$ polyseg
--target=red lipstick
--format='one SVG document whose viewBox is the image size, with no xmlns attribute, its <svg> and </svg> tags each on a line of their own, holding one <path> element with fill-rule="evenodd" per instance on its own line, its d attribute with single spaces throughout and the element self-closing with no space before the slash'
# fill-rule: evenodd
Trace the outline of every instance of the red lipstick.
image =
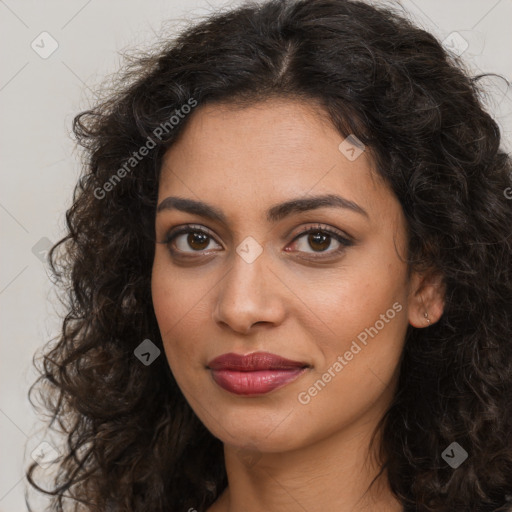
<svg viewBox="0 0 512 512">
<path fill-rule="evenodd" d="M 214 381 L 222 388 L 235 394 L 244 395 L 251 395 L 264 394 L 287 384 L 299 377 L 309 367 L 307 363 L 290 360 L 267 352 L 256 352 L 244 356 L 234 353 L 223 354 L 209 362 L 207 366 L 211 371 Z"/>
</svg>

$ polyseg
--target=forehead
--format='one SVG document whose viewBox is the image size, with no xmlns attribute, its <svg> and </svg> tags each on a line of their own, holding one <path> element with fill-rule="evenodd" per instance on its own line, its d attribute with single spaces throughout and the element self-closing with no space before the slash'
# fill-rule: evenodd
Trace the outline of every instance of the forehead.
<svg viewBox="0 0 512 512">
<path fill-rule="evenodd" d="M 227 104 L 207 104 L 196 109 L 178 140 L 164 154 L 159 190 L 159 200 L 171 194 L 225 204 L 252 205 L 256 199 L 260 205 L 273 203 L 300 196 L 338 193 L 359 204 L 369 212 L 376 209 L 382 214 L 382 208 L 387 206 L 391 194 L 384 182 L 376 177 L 370 152 L 366 150 L 355 159 L 349 160 L 339 147 L 345 138 L 334 127 L 323 110 L 316 104 L 289 100 L 273 99 L 243 107 Z"/>
<path fill-rule="evenodd" d="M 324 113 L 310 104 L 281 100 L 268 100 L 245 107 L 227 104 L 208 104 L 195 110 L 183 134 L 174 147 L 181 146 L 188 152 L 188 159 L 191 164 L 197 159 L 203 160 L 209 158 L 213 163 L 238 162 L 247 158 L 246 169 L 250 168 L 250 161 L 256 158 L 258 162 L 265 163 L 273 169 L 280 167 L 280 172 L 284 172 L 291 167 L 296 167 L 303 163 L 303 157 L 307 155 L 314 160 L 317 152 L 326 149 L 333 141 L 329 134 L 333 129 L 323 117 Z M 168 153 L 174 153 L 172 146 Z M 260 175 L 265 171 L 261 167 Z"/>
</svg>

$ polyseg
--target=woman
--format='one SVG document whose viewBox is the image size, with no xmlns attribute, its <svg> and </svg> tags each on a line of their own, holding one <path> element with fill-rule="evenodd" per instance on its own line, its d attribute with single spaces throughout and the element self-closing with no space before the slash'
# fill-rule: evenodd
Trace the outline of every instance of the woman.
<svg viewBox="0 0 512 512">
<path fill-rule="evenodd" d="M 388 9 L 348 0 L 301 0 L 249 5 L 209 18 L 133 64 L 119 80 L 109 99 L 75 118 L 74 131 L 89 157 L 67 216 L 69 232 L 51 251 L 52 270 L 68 290 L 68 311 L 58 343 L 46 350 L 41 380 L 49 409 L 67 435 L 67 447 L 61 449 L 52 510 L 79 510 L 78 502 L 91 511 L 368 511 L 512 511 L 511 202 L 511 160 L 500 147 L 500 129 L 479 102 L 477 85 L 434 37 Z"/>
</svg>

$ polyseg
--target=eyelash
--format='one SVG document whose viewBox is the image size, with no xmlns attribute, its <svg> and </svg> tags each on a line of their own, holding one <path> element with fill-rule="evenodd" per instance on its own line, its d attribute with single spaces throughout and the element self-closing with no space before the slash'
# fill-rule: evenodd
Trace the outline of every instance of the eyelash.
<svg viewBox="0 0 512 512">
<path fill-rule="evenodd" d="M 319 251 L 307 254 L 326 254 L 330 256 L 341 254 L 346 248 L 355 244 L 352 240 L 329 228 L 318 224 L 318 225 L 308 227 L 303 229 L 293 238 L 292 243 L 307 234 L 314 233 L 319 233 L 326 234 L 333 238 L 340 243 L 340 247 L 333 251 Z M 172 241 L 181 234 L 200 233 L 205 235 L 210 239 L 216 240 L 210 233 L 200 226 L 186 225 L 169 232 L 161 243 L 166 244 L 171 252 L 176 252 L 169 247 Z M 318 259 L 323 258 L 326 256 L 310 256 L 309 259 Z M 199 254 L 203 251 L 192 251 L 190 252 Z M 187 254 L 186 252 L 177 250 L 183 254 Z M 300 253 L 305 251 L 296 251 Z"/>
</svg>

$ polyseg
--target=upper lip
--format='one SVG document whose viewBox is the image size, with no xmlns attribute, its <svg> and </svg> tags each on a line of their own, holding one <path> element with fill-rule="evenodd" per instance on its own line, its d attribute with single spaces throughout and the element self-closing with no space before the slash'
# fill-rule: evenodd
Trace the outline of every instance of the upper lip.
<svg viewBox="0 0 512 512">
<path fill-rule="evenodd" d="M 250 354 L 244 355 L 233 353 L 227 353 L 219 356 L 210 361 L 207 366 L 209 369 L 216 370 L 254 371 L 263 370 L 277 370 L 299 368 L 307 367 L 308 363 L 290 360 L 274 354 L 266 352 L 255 352 Z"/>
</svg>

